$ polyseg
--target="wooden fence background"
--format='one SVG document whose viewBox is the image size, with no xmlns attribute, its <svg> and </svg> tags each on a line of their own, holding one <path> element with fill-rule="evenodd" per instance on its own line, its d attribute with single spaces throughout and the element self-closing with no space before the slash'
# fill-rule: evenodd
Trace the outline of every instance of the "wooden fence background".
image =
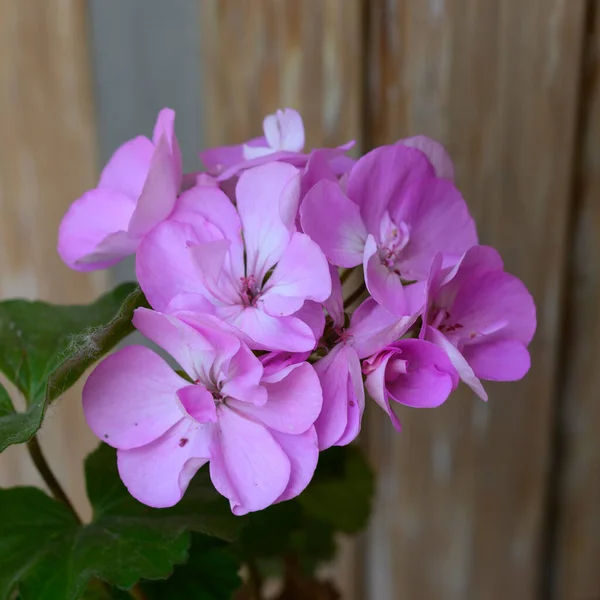
<svg viewBox="0 0 600 600">
<path fill-rule="evenodd" d="M 55 254 L 56 228 L 67 205 L 95 181 L 99 166 L 117 144 L 139 132 L 149 133 L 156 110 L 167 104 L 178 110 L 178 128 L 190 167 L 197 146 L 241 141 L 259 132 L 262 116 L 278 107 L 293 106 L 305 115 L 310 145 L 336 144 L 356 137 L 362 150 L 420 132 L 442 140 L 455 160 L 458 182 L 477 220 L 482 241 L 500 248 L 508 269 L 523 278 L 537 300 L 539 324 L 530 375 L 521 383 L 490 386 L 490 401 L 486 406 L 464 391 L 437 411 L 413 411 L 404 416 L 405 432 L 398 436 L 375 407 L 370 407 L 364 440 L 379 475 L 376 510 L 369 529 L 356 544 L 347 545 L 336 573 L 349 600 L 600 600 L 600 80 L 600 7 L 596 0 L 172 0 L 0 0 L 0 297 L 23 296 L 66 302 L 89 301 L 116 278 L 129 276 L 127 264 L 115 274 L 80 275 L 66 270 Z M 41 438 L 63 483 L 85 511 L 80 459 L 95 443 L 83 423 L 76 389 L 53 410 Z M 38 482 L 22 448 L 12 448 L 0 457 L 0 484 Z"/>
</svg>

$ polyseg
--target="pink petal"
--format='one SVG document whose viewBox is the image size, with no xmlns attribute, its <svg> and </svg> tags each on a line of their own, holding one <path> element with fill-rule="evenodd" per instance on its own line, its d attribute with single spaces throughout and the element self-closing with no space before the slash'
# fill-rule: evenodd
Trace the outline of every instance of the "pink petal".
<svg viewBox="0 0 600 600">
<path fill-rule="evenodd" d="M 236 189 L 237 206 L 242 224 L 246 253 L 246 274 L 255 276 L 260 283 L 268 270 L 279 261 L 290 239 L 298 205 L 300 182 L 300 173 L 296 168 L 284 163 L 271 163 L 245 171 L 240 177 Z"/>
<path fill-rule="evenodd" d="M 325 315 L 321 304 L 313 301 L 307 300 L 298 311 L 293 314 L 294 317 L 299 319 L 306 323 L 310 328 L 316 341 L 319 340 L 323 334 L 325 326 Z"/>
<path fill-rule="evenodd" d="M 294 233 L 278 264 L 264 288 L 259 302 L 267 313 L 273 316 L 287 316 L 299 311 L 306 299 L 321 302 L 325 301 L 331 294 L 331 280 L 327 260 L 319 248 L 307 235 L 300 233 Z"/>
<path fill-rule="evenodd" d="M 310 427 L 306 432 L 298 435 L 292 435 L 286 434 L 276 431 L 271 431 L 272 436 L 286 454 L 290 462 L 291 467 L 290 478 L 287 486 L 285 490 L 277 500 L 279 502 L 293 498 L 299 495 L 307 486 L 310 482 L 314 474 L 318 459 L 319 451 L 317 434 L 314 427 Z"/>
<path fill-rule="evenodd" d="M 300 197 L 304 198 L 308 191 L 319 181 L 326 180 L 337 183 L 337 178 L 330 164 L 330 152 L 326 149 L 319 149 L 311 151 L 307 163 L 302 174 L 301 183 L 301 190 Z"/>
<path fill-rule="evenodd" d="M 199 380 L 205 383 L 210 380 L 210 370 L 216 357 L 216 351 L 212 344 L 194 328 L 175 317 L 144 308 L 137 308 L 134 314 L 133 324 L 139 331 L 166 351 L 176 360 L 181 367 L 194 381 Z"/>
<path fill-rule="evenodd" d="M 437 330 L 431 327 L 427 327 L 426 336 L 427 340 L 435 344 L 444 350 L 447 354 L 452 364 L 458 373 L 462 381 L 468 385 L 482 400 L 487 401 L 488 397 L 480 381 L 475 374 L 463 355 L 459 351 L 446 337 Z"/>
<path fill-rule="evenodd" d="M 305 432 L 312 426 L 321 411 L 322 403 L 322 392 L 318 376 L 311 365 L 305 362 L 285 368 L 288 374 L 282 379 L 277 381 L 263 381 L 263 386 L 267 389 L 268 398 L 266 403 L 262 406 L 257 406 L 237 401 L 228 401 L 231 407 L 274 430 L 293 435 Z"/>
<path fill-rule="evenodd" d="M 418 312 L 401 317 L 397 317 L 385 309 L 372 298 L 368 298 L 353 313 L 350 326 L 346 333 L 351 336 L 352 344 L 361 359 L 377 352 L 389 344 L 401 338 L 408 330 L 418 317 Z"/>
<path fill-rule="evenodd" d="M 149 349 L 141 346 L 129 346 L 109 356 L 99 363 L 89 377 L 83 389 L 83 409 L 88 424 L 97 437 L 116 448 L 127 449 L 138 447 L 157 439 L 184 416 L 177 397 L 177 391 L 187 383 L 175 373 L 164 360 Z"/>
<path fill-rule="evenodd" d="M 201 385 L 193 384 L 182 388 L 177 391 L 177 395 L 188 415 L 200 423 L 212 423 L 216 422 L 217 418 L 215 402 L 211 393 L 206 388 Z"/>
<path fill-rule="evenodd" d="M 359 264 L 362 260 L 367 232 L 361 216 L 359 207 L 347 198 L 341 190 L 338 184 L 330 181 L 320 181 L 308 193 L 302 202 L 301 211 L 302 230 L 311 237 L 321 248 L 330 262 L 338 266 L 347 267 L 353 267 Z"/>
<path fill-rule="evenodd" d="M 462 353 L 476 375 L 482 379 L 497 381 L 514 381 L 522 379 L 529 370 L 530 366 L 530 355 L 524 344 L 520 341 L 512 339 L 486 342 L 465 346 Z"/>
<path fill-rule="evenodd" d="M 363 263 L 365 282 L 366 286 L 373 298 L 387 310 L 391 313 L 399 317 L 404 316 L 409 312 L 408 303 L 406 298 L 403 284 L 399 275 L 392 271 L 383 263 L 379 256 L 377 246 L 375 240 L 372 235 L 369 235 L 364 250 L 364 256 Z"/>
<path fill-rule="evenodd" d="M 231 242 L 227 239 L 222 239 L 196 245 L 189 249 L 196 266 L 197 276 L 203 286 L 209 293 L 216 304 L 235 305 L 242 304 L 241 293 L 241 283 L 230 270 L 226 268 L 231 262 L 230 252 Z"/>
<path fill-rule="evenodd" d="M 117 149 L 104 168 L 99 179 L 98 188 L 121 192 L 136 202 L 141 193 L 150 168 L 154 146 L 150 140 L 142 135 L 126 142 Z"/>
<path fill-rule="evenodd" d="M 302 352 L 312 350 L 315 345 L 316 341 L 310 327 L 300 319 L 293 316 L 283 317 L 273 317 L 254 307 L 247 307 L 232 319 L 228 321 L 249 337 L 252 342 L 251 348 L 262 350 L 275 350 L 295 352 Z"/>
<path fill-rule="evenodd" d="M 348 444 L 355 440 L 360 433 L 363 414 L 365 406 L 365 398 L 364 387 L 360 363 L 355 351 L 353 352 L 348 352 L 348 363 L 350 376 L 348 382 L 348 413 L 347 423 L 343 433 L 336 443 L 337 446 L 343 446 Z"/>
<path fill-rule="evenodd" d="M 232 511 L 236 516 L 263 509 L 275 502 L 286 489 L 290 479 L 291 471 L 290 461 L 285 453 L 266 428 L 221 405 L 218 410 L 218 435 L 211 462 L 211 478 L 218 491 L 230 499 Z"/>
<path fill-rule="evenodd" d="M 72 204 L 60 224 L 58 236 L 58 252 L 64 262 L 71 268 L 82 271 L 87 271 L 106 268 L 115 264 L 128 255 L 134 252 L 137 242 L 130 240 L 125 233 L 135 205 L 131 199 L 121 193 L 104 189 L 94 189 L 87 192 Z M 93 255 L 96 260 L 92 262 L 85 260 Z M 102 253 L 96 252 L 101 244 Z M 103 243 L 108 239 L 108 243 Z"/>
<path fill-rule="evenodd" d="M 241 232 L 241 222 L 236 209 L 225 193 L 216 187 L 212 186 L 202 186 L 191 189 L 180 196 L 177 201 L 176 206 L 171 218 L 184 223 L 188 223 L 196 229 L 202 241 L 211 241 L 224 238 L 230 241 L 230 248 L 229 252 L 231 259 L 226 266 L 236 279 L 244 275 L 244 267 L 243 256 L 244 250 Z"/>
<path fill-rule="evenodd" d="M 402 269 L 408 279 L 426 280 L 434 256 L 439 252 L 444 253 L 444 266 L 456 264 L 466 250 L 477 244 L 477 236 L 475 224 L 460 193 L 452 183 L 446 180 L 429 178 L 407 186 L 404 199 L 392 207 L 392 219 L 397 223 L 404 221 L 410 229 L 410 240 L 402 253 Z"/>
<path fill-rule="evenodd" d="M 277 110 L 275 114 L 268 115 L 263 122 L 263 127 L 266 139 L 270 147 L 277 150 L 284 150 L 294 152 L 301 152 L 304 146 L 305 140 L 304 128 L 302 118 L 298 112 L 291 108 L 287 108 L 282 110 Z"/>
<path fill-rule="evenodd" d="M 263 367 L 261 361 L 243 344 L 241 344 L 239 350 L 232 358 L 227 368 L 227 379 L 221 389 L 223 396 L 228 397 L 228 403 L 234 404 L 234 403 L 252 406 L 264 406 L 267 401 L 267 390 L 260 384 L 263 373 Z"/>
<path fill-rule="evenodd" d="M 142 240 L 136 256 L 136 275 L 142 289 L 151 305 L 157 310 L 163 311 L 174 298 L 182 294 L 209 295 L 198 276 L 197 269 L 190 252 L 189 245 L 196 245 L 201 241 L 198 230 L 189 224 L 170 220 L 159 225 Z"/>
<path fill-rule="evenodd" d="M 179 178 L 165 137 L 163 135 L 156 146 L 152 159 L 149 172 L 137 205 L 129 224 L 129 232 L 132 237 L 141 237 L 146 234 L 155 226 L 169 216 L 174 208 L 181 181 L 181 172 Z"/>
<path fill-rule="evenodd" d="M 175 177 L 178 182 L 182 180 L 182 159 L 179 144 L 175 132 L 175 111 L 168 108 L 164 108 L 159 112 L 153 133 L 153 142 L 156 147 L 163 135 L 166 139 L 172 159 L 173 168 L 175 173 Z"/>
<path fill-rule="evenodd" d="M 340 277 L 337 270 L 334 266 L 330 265 L 330 272 L 332 288 L 331 296 L 322 304 L 337 327 L 341 327 L 344 325 L 345 319 L 343 303 L 343 295 Z"/>
<path fill-rule="evenodd" d="M 401 144 L 390 146 L 383 146 L 371 151 L 358 160 L 350 172 L 348 183 L 348 197 L 361 207 L 361 213 L 369 233 L 379 232 L 380 223 L 383 214 L 392 201 L 397 202 L 410 182 L 425 177 L 434 177 L 434 170 L 427 158 L 421 151 L 407 147 Z"/>
<path fill-rule="evenodd" d="M 185 417 L 162 436 L 150 444 L 130 450 L 119 450 L 117 455 L 119 475 L 132 496 L 144 504 L 157 508 L 163 508 L 175 505 L 183 496 L 190 481 L 200 467 L 204 465 L 210 457 L 209 450 L 214 426 L 197 423 Z"/>
<path fill-rule="evenodd" d="M 240 163 L 244 161 L 243 144 L 225 146 L 206 149 L 199 153 L 199 157 L 206 168 L 211 174 L 215 175 L 219 174 L 226 168 Z"/>
<path fill-rule="evenodd" d="M 454 167 L 449 155 L 443 146 L 438 142 L 426 136 L 419 135 L 403 139 L 397 143 L 410 147 L 415 148 L 423 152 L 427 157 L 434 168 L 436 177 L 454 180 Z"/>
<path fill-rule="evenodd" d="M 323 394 L 323 405 L 322 410 L 315 424 L 319 440 L 319 449 L 323 450 L 339 443 L 346 432 L 349 419 L 349 410 L 361 410 L 361 395 L 363 399 L 362 403 L 364 407 L 364 390 L 361 394 L 362 387 L 362 377 L 360 377 L 360 365 L 355 350 L 341 343 L 333 349 L 329 354 L 315 363 L 314 367 L 319 377 Z M 352 374 L 356 372 L 357 364 L 360 381 L 360 387 L 353 379 Z"/>
</svg>

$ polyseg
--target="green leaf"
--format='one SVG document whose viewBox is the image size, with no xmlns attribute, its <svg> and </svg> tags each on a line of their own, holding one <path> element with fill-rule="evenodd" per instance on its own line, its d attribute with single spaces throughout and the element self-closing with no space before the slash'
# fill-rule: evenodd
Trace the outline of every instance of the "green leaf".
<svg viewBox="0 0 600 600">
<path fill-rule="evenodd" d="M 142 584 L 144 591 L 150 600 L 231 600 L 233 593 L 241 586 L 241 579 L 238 574 L 240 567 L 239 563 L 228 550 L 227 545 L 213 538 L 197 534 L 193 536 L 187 564 L 176 567 L 172 576 L 168 580 Z"/>
<path fill-rule="evenodd" d="M 304 492 L 298 497 L 298 501 L 308 514 L 330 524 L 334 529 L 348 533 L 357 532 L 365 526 L 369 518 L 374 487 L 374 480 L 372 472 L 361 451 L 355 446 L 335 447 L 321 453 L 318 466 L 313 480 Z"/>
<path fill-rule="evenodd" d="M 80 306 L 59 306 L 46 303 L 21 300 L 8 300 L 0 303 L 0 369 L 23 394 L 27 402 L 27 409 L 19 414 L 0 394 L 0 452 L 9 445 L 24 442 L 31 438 L 40 427 L 48 403 L 59 396 L 76 382 L 85 370 L 133 330 L 131 321 L 134 309 L 146 304 L 144 296 L 135 284 L 127 283 L 119 286 L 90 305 Z"/>
<path fill-rule="evenodd" d="M 88 493 L 93 509 L 92 523 L 81 526 L 65 507 L 35 488 L 16 488 L 0 491 L 2 514 L 0 521 L 0 600 L 6 600 L 17 585 L 22 600 L 76 600 L 84 594 L 100 594 L 102 590 L 88 588 L 90 579 L 94 576 L 126 590 L 140 580 L 163 579 L 169 576 L 174 565 L 185 562 L 190 541 L 190 530 L 209 532 L 227 538 L 234 536 L 245 521 L 231 514 L 227 501 L 218 494 L 207 478 L 195 478 L 190 486 L 191 496 L 187 494 L 176 509 L 153 509 L 141 504 L 131 497 L 117 475 L 115 450 L 104 445 L 89 456 L 85 464 Z"/>
</svg>

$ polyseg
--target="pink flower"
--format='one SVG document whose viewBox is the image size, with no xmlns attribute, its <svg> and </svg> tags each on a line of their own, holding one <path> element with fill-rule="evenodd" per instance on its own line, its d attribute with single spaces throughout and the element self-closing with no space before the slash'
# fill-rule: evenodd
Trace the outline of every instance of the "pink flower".
<svg viewBox="0 0 600 600">
<path fill-rule="evenodd" d="M 318 243 L 331 263 L 343 267 L 353 267 L 363 263 L 365 280 L 369 291 L 375 300 L 396 316 L 406 315 L 410 301 L 407 295 L 421 295 L 433 258 L 442 251 L 444 266 L 455 264 L 465 250 L 477 243 L 475 226 L 462 197 L 451 181 L 436 177 L 433 166 L 422 151 L 399 144 L 378 148 L 359 159 L 348 175 L 346 195 L 338 184 L 322 179 L 308 192 L 301 206 L 301 222 L 303 231 Z M 405 286 L 409 282 L 418 282 L 417 286 Z"/>
<path fill-rule="evenodd" d="M 58 252 L 65 263 L 71 268 L 82 271 L 88 271 L 106 268 L 115 264 L 128 255 L 134 253 L 141 239 L 157 224 L 168 217 L 174 206 L 182 179 L 180 150 L 174 130 L 175 112 L 169 109 L 163 109 L 158 116 L 153 135 L 153 140 L 139 136 L 125 143 L 115 152 L 102 172 L 97 187 L 87 192 L 72 204 L 62 221 L 59 231 Z"/>
<path fill-rule="evenodd" d="M 409 138 L 405 138 L 397 142 L 408 147 L 416 148 L 425 154 L 434 168 L 436 176 L 440 178 L 448 179 L 454 181 L 454 167 L 449 155 L 443 146 L 438 142 L 426 136 L 418 135 Z"/>
<path fill-rule="evenodd" d="M 322 393 L 315 371 L 307 362 L 273 364 L 267 369 L 238 338 L 213 317 L 188 315 L 189 323 L 145 309 L 138 309 L 133 320 L 136 327 L 175 359 L 194 383 L 187 381 L 174 372 L 164 360 L 146 347 L 129 346 L 103 360 L 89 377 L 83 392 L 85 417 L 96 436 L 118 449 L 118 467 L 121 478 L 133 496 L 143 503 L 155 507 L 173 506 L 181 499 L 190 481 L 199 468 L 209 461 L 211 478 L 217 490 L 229 499 L 233 513 L 239 515 L 263 509 L 271 504 L 297 496 L 312 478 L 318 458 L 317 438 L 313 424 L 321 409 Z"/>
<path fill-rule="evenodd" d="M 371 397 L 388 413 L 396 430 L 401 431 L 400 421 L 391 407 L 390 400 L 413 408 L 434 408 L 445 402 L 451 392 L 457 387 L 459 378 L 446 353 L 432 343 L 416 339 L 404 339 L 387 346 L 376 354 L 363 362 L 363 371 L 366 375 L 366 387 Z"/>
<path fill-rule="evenodd" d="M 138 251 L 137 264 L 138 281 L 154 309 L 173 313 L 184 308 L 213 314 L 236 328 L 253 349 L 278 350 L 297 352 L 312 350 L 316 341 L 314 330 L 319 330 L 318 315 L 307 301 L 322 302 L 330 296 L 331 286 L 327 262 L 319 247 L 307 236 L 296 231 L 295 222 L 299 198 L 300 176 L 298 169 L 286 163 L 271 163 L 245 171 L 240 177 L 236 187 L 237 210 L 221 190 L 208 186 L 194 188 L 182 194 L 171 218 L 154 229 L 143 241 Z"/>
<path fill-rule="evenodd" d="M 429 282 L 429 301 L 424 315 L 421 336 L 444 349 L 463 380 L 485 401 L 487 396 L 479 379 L 498 381 L 511 381 L 521 379 L 530 368 L 530 358 L 527 348 L 534 334 L 536 326 L 536 313 L 533 299 L 521 281 L 503 270 L 503 263 L 498 253 L 490 247 L 476 246 L 467 251 L 459 263 L 452 269 L 443 269 L 441 262 L 441 257 L 437 257 L 432 266 Z"/>
<path fill-rule="evenodd" d="M 250 140 L 244 144 L 212 148 L 200 152 L 199 156 L 209 172 L 221 181 L 229 179 L 243 170 L 273 161 L 283 161 L 298 167 L 305 166 L 310 155 L 303 152 L 305 141 L 305 133 L 302 118 L 298 112 L 290 108 L 285 108 L 265 117 L 263 124 L 264 135 Z M 345 172 L 352 164 L 352 160 L 342 155 L 353 146 L 355 142 L 350 142 L 337 148 L 323 149 L 337 174 Z"/>
</svg>

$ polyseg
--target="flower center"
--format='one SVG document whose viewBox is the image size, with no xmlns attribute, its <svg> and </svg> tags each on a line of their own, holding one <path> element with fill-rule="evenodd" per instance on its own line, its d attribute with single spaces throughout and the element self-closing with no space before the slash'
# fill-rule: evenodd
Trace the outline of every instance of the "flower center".
<svg viewBox="0 0 600 600">
<path fill-rule="evenodd" d="M 410 239 L 409 229 L 406 223 L 402 221 L 397 227 L 390 219 L 382 232 L 382 243 L 379 248 L 378 255 L 383 265 L 393 272 L 400 276 L 401 274 L 399 266 L 402 251 L 406 246 Z"/>
<path fill-rule="evenodd" d="M 438 329 L 441 333 L 450 334 L 464 327 L 461 323 L 453 321 L 451 314 L 446 308 L 437 308 L 432 311 L 429 324 L 433 327 Z"/>
<path fill-rule="evenodd" d="M 245 306 L 256 306 L 257 301 L 260 296 L 261 291 L 254 275 L 252 275 L 245 277 L 239 277 L 242 284 L 241 297 L 242 301 Z"/>
</svg>

